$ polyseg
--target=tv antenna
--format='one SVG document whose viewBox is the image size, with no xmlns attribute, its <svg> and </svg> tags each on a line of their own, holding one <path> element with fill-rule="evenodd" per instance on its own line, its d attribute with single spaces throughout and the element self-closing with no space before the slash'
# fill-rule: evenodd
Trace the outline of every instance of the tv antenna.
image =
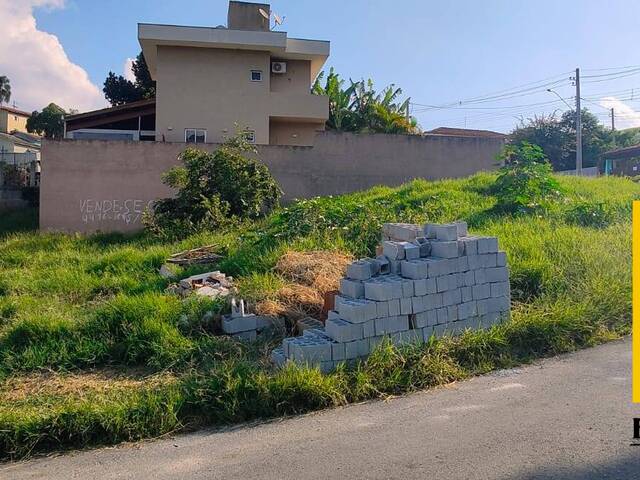
<svg viewBox="0 0 640 480">
<path fill-rule="evenodd" d="M 271 30 L 278 26 L 283 24 L 284 21 L 286 17 L 284 16 L 280 16 L 274 12 L 268 12 L 261 8 L 258 9 L 258 10 L 261 16 L 262 16 L 269 21 L 271 20 L 271 17 L 273 17 L 273 25 L 271 26 Z"/>
</svg>

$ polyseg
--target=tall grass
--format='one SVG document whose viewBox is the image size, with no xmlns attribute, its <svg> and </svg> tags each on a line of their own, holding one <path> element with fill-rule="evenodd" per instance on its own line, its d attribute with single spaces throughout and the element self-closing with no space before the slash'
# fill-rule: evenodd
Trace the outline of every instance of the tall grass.
<svg viewBox="0 0 640 480">
<path fill-rule="evenodd" d="M 483 174 L 464 179 L 433 182 L 415 181 L 397 188 L 379 187 L 355 194 L 301 201 L 277 211 L 268 218 L 221 231 L 195 235 L 180 242 L 165 243 L 143 235 L 101 235 L 89 237 L 5 231 L 0 226 L 0 457 L 16 459 L 37 451 L 137 439 L 202 424 L 219 424 L 297 413 L 437 385 L 544 356 L 592 345 L 629 332 L 631 306 L 630 209 L 640 190 L 633 182 L 617 178 L 590 179 L 560 178 L 567 200 L 543 216 L 503 216 L 494 210 L 495 200 L 488 191 L 494 176 Z M 385 343 L 365 362 L 352 369 L 342 368 L 330 375 L 292 366 L 274 372 L 265 355 L 279 341 L 276 337 L 251 346 L 213 335 L 210 326 L 200 321 L 205 310 L 221 311 L 222 304 L 195 300 L 183 302 L 162 293 L 168 282 L 156 272 L 170 252 L 211 243 L 225 256 L 219 268 L 238 278 L 243 293 L 254 297 L 274 291 L 283 282 L 271 269 L 285 250 L 340 249 L 358 255 L 373 255 L 382 222 L 439 222 L 465 218 L 474 232 L 496 235 L 508 255 L 514 303 L 511 320 L 488 331 L 471 332 L 400 349 Z M 124 390 L 117 388 L 58 396 L 42 391 L 16 403 L 3 383 L 43 371 L 80 373 L 105 368 L 134 368 L 146 375 L 170 371 L 174 382 L 152 383 Z M 588 205 L 599 201 L 598 223 L 575 222 L 575 205 Z"/>
</svg>

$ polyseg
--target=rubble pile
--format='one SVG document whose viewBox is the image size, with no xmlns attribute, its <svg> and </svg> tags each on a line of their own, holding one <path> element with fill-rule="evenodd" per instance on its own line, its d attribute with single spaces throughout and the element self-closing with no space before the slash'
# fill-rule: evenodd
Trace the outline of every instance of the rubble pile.
<svg viewBox="0 0 640 480">
<path fill-rule="evenodd" d="M 330 371 L 340 362 L 348 362 L 365 357 L 387 336 L 396 345 L 426 341 L 433 335 L 456 334 L 468 329 L 487 328 L 509 316 L 510 308 L 510 288 L 506 254 L 498 249 L 497 238 L 468 235 L 466 222 L 457 222 L 450 224 L 428 224 L 424 226 L 408 224 L 390 223 L 383 226 L 382 243 L 378 250 L 381 254 L 376 257 L 357 260 L 347 267 L 347 275 L 340 281 L 340 295 L 335 297 L 334 310 L 330 311 L 324 327 L 306 328 L 300 337 L 285 338 L 281 346 L 272 351 L 272 359 L 278 366 L 289 361 L 317 366 L 323 371 Z"/>
<path fill-rule="evenodd" d="M 167 289 L 168 292 L 173 293 L 181 297 L 185 297 L 193 293 L 197 295 L 203 296 L 211 298 L 225 297 L 234 292 L 233 281 L 233 277 L 227 276 L 219 271 L 215 271 L 191 276 L 181 280 L 177 283 L 171 284 Z"/>
</svg>

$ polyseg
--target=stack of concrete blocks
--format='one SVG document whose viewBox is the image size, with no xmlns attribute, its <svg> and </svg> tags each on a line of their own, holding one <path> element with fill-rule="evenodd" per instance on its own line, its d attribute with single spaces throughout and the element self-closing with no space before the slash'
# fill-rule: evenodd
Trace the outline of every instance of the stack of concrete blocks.
<svg viewBox="0 0 640 480">
<path fill-rule="evenodd" d="M 428 224 L 424 226 L 405 224 L 384 224 L 383 229 L 381 254 L 374 259 L 368 258 L 355 261 L 347 269 L 347 276 L 341 280 L 340 295 L 335 297 L 335 310 L 330 311 L 324 329 L 306 329 L 302 337 L 285 338 L 281 347 L 273 351 L 272 359 L 279 366 L 288 360 L 318 366 L 324 371 L 331 371 L 339 362 L 349 362 L 366 356 L 387 336 L 396 345 L 426 341 L 433 335 L 458 334 L 466 329 L 487 328 L 508 317 L 510 309 L 510 295 L 509 278 L 505 252 L 499 251 L 497 238 L 469 236 L 465 221 L 450 224 Z"/>
<path fill-rule="evenodd" d="M 231 313 L 222 317 L 222 328 L 223 332 L 240 340 L 251 342 L 257 340 L 257 334 L 261 331 L 272 326 L 274 318 L 266 316 L 261 316 L 245 312 L 245 303 L 243 299 L 236 303 L 236 298 L 232 298 L 231 303 Z"/>
</svg>

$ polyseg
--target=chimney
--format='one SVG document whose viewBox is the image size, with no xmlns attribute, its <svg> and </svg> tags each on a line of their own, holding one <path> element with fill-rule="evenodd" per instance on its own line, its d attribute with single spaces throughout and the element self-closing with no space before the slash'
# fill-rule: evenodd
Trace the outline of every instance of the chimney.
<svg viewBox="0 0 640 480">
<path fill-rule="evenodd" d="M 268 15 L 270 12 L 270 5 L 268 4 L 243 2 L 239 1 L 229 1 L 227 27 L 233 30 L 270 31 L 270 24 L 268 19 L 261 15 L 259 9 L 264 10 Z"/>
</svg>

